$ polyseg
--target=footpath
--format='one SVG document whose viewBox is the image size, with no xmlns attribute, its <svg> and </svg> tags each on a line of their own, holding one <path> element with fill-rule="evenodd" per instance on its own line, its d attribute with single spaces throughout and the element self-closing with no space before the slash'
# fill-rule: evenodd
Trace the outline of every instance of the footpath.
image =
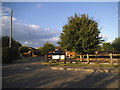
<svg viewBox="0 0 120 90">
<path fill-rule="evenodd" d="M 116 68 L 106 67 L 81 67 L 67 66 L 54 66 L 50 68 L 53 70 L 62 70 L 67 71 L 65 70 L 70 71 L 81 71 L 94 72 L 98 72 L 111 73 L 119 73 L 120 69 L 120 68 Z"/>
</svg>

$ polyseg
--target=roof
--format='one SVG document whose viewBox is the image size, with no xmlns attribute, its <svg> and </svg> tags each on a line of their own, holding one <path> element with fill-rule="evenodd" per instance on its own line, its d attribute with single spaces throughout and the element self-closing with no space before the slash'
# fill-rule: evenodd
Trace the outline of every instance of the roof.
<svg viewBox="0 0 120 90">
<path fill-rule="evenodd" d="M 63 47 L 59 46 L 55 46 L 55 49 L 61 49 Z"/>
<path fill-rule="evenodd" d="M 29 47 L 29 49 L 36 50 L 35 48 L 31 47 Z"/>
<path fill-rule="evenodd" d="M 73 52 L 67 51 L 67 55 L 75 55 L 75 52 Z"/>
</svg>

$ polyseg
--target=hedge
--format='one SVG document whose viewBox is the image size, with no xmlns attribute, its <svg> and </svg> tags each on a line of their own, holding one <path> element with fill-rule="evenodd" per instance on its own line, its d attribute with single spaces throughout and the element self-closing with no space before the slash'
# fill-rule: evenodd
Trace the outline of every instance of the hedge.
<svg viewBox="0 0 120 90">
<path fill-rule="evenodd" d="M 16 59 L 18 59 L 20 55 L 18 49 L 19 48 L 13 48 L 15 47 L 10 48 L 6 47 L 3 47 L 2 50 L 2 63 L 11 63 Z"/>
</svg>

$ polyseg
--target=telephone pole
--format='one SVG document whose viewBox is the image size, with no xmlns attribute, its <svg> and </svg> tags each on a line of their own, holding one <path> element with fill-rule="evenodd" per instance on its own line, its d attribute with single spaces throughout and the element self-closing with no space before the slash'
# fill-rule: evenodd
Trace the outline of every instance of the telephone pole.
<svg viewBox="0 0 120 90">
<path fill-rule="evenodd" d="M 10 33 L 9 44 L 9 48 L 11 48 L 12 42 L 12 16 L 13 10 L 11 8 L 10 13 Z"/>
</svg>

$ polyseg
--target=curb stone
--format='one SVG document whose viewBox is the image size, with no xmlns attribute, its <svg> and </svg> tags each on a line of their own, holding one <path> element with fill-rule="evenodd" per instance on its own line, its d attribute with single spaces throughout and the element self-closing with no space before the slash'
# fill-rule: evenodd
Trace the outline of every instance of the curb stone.
<svg viewBox="0 0 120 90">
<path fill-rule="evenodd" d="M 82 68 L 81 70 L 81 68 L 77 68 L 67 67 L 51 67 L 52 70 L 59 70 L 72 71 L 80 71 L 93 72 L 98 72 L 111 73 L 118 73 L 118 70 L 108 69 L 109 70 L 105 69 L 86 69 Z"/>
</svg>

